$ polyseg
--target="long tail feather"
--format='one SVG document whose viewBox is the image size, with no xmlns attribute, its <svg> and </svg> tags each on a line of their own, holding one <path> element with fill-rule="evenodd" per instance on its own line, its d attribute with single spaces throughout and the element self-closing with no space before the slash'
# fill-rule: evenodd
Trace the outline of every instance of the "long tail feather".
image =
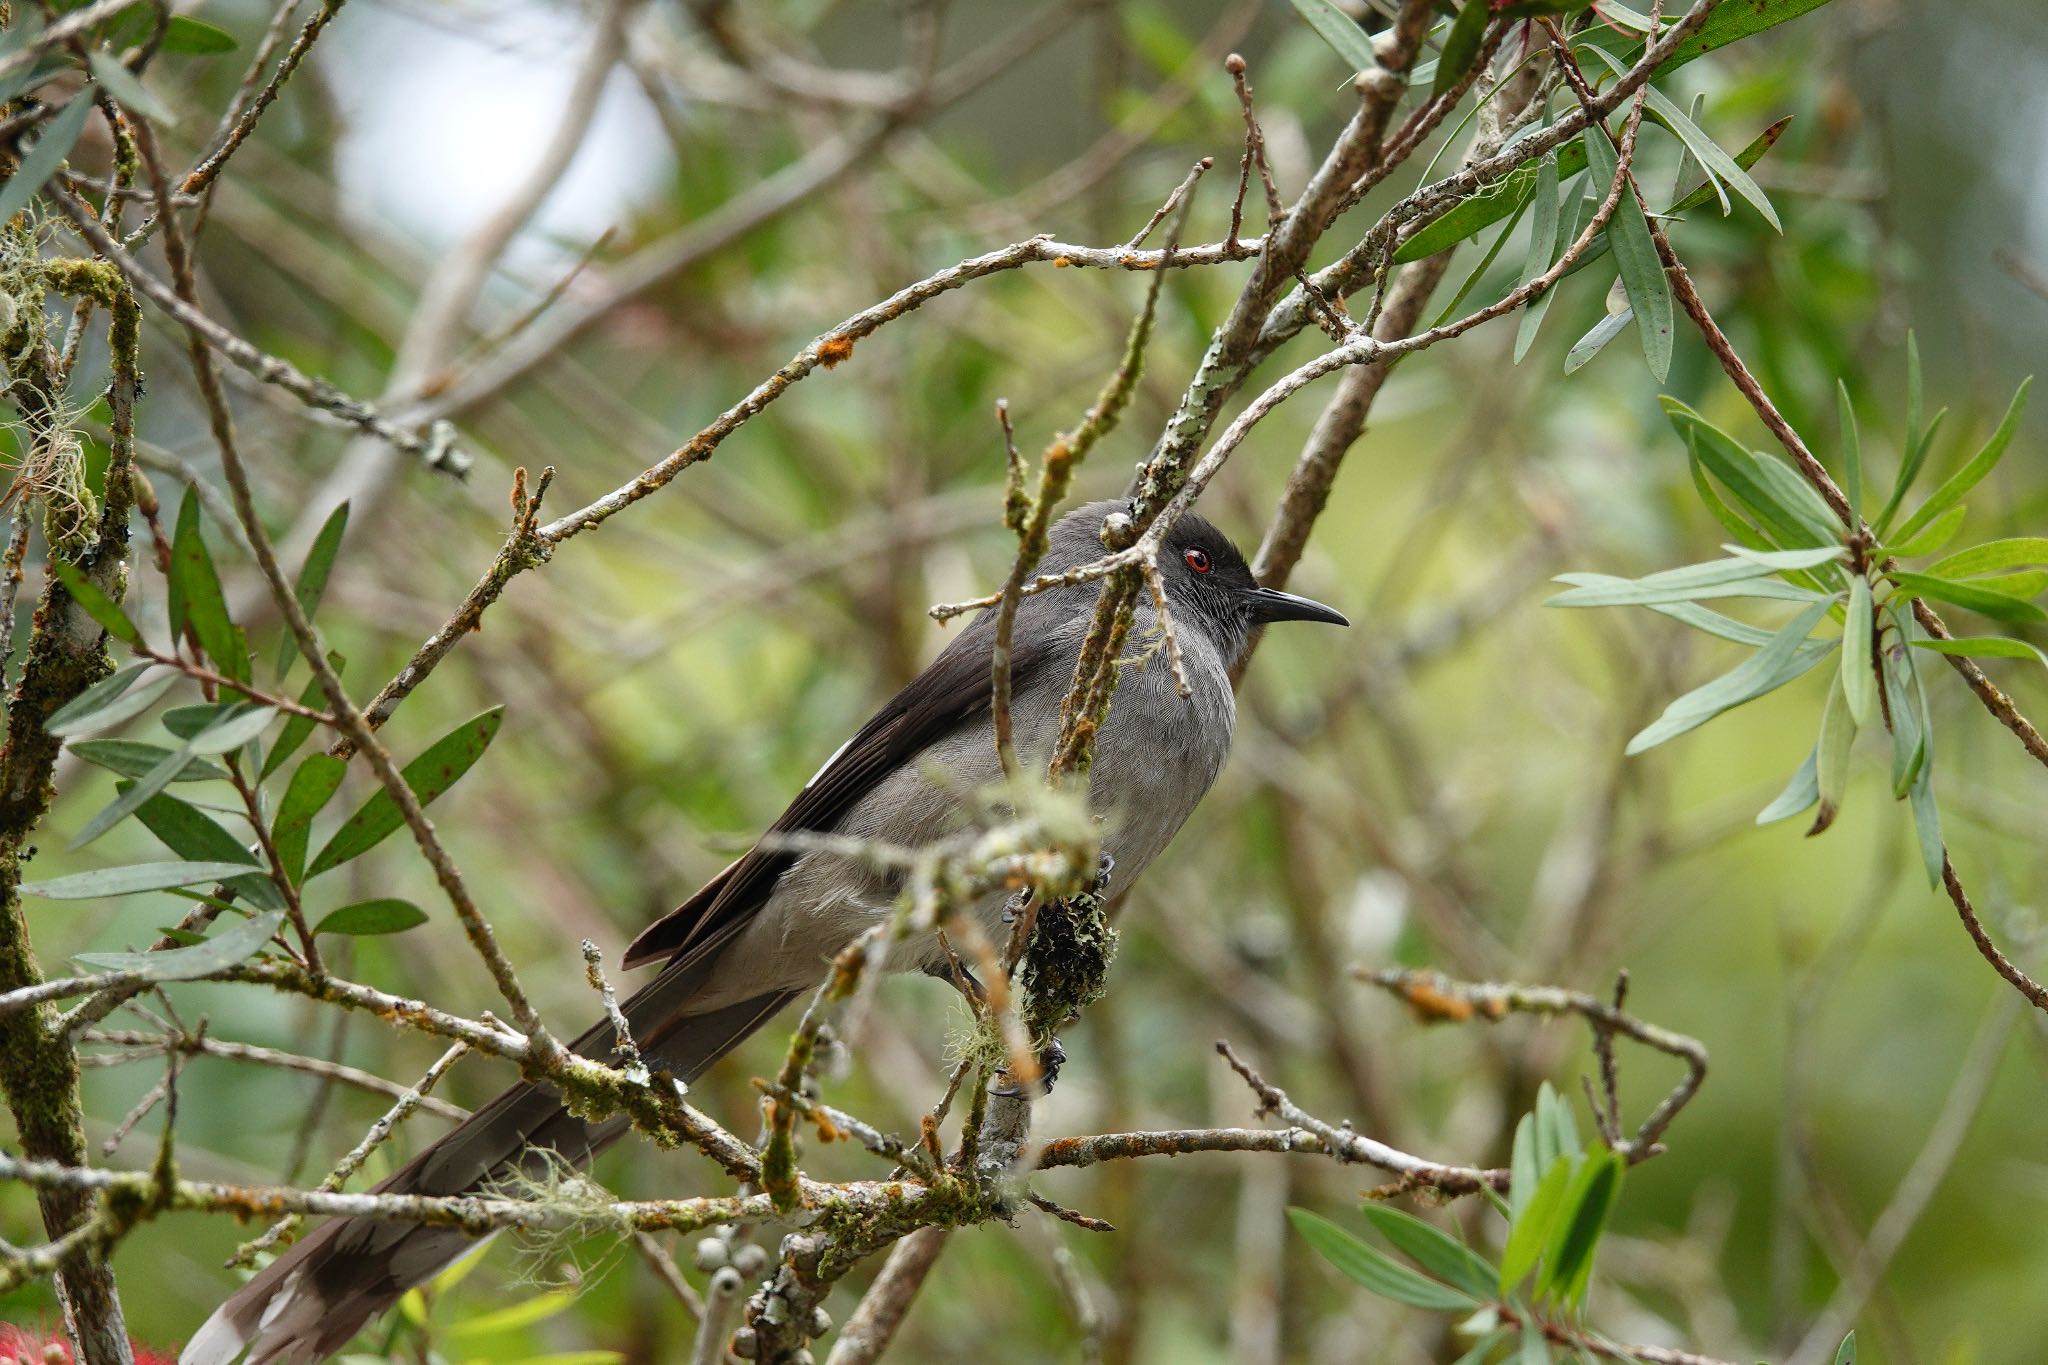
<svg viewBox="0 0 2048 1365">
<path fill-rule="evenodd" d="M 232 1365 L 246 1349 L 248 1365 L 311 1365 L 335 1353 L 408 1290 L 430 1278 L 476 1243 L 460 1229 L 355 1218 L 330 1220 L 277 1259 L 218 1308 L 185 1347 L 178 1365 Z M 624 1119 L 589 1125 L 566 1112 L 553 1088 L 526 1082 L 508 1089 L 376 1188 L 377 1193 L 451 1195 L 505 1182 L 519 1174 L 541 1176 L 551 1153 L 583 1168 L 624 1131 Z M 704 980 L 711 962 L 675 963 L 624 1005 L 636 1037 L 662 1035 L 649 1060 L 689 1082 L 764 1024 L 793 994 L 771 993 L 705 1014 L 678 1018 L 681 1006 Z M 606 1058 L 613 1049 L 613 1030 L 602 1022 L 577 1040 L 573 1049 L 585 1057 Z"/>
</svg>

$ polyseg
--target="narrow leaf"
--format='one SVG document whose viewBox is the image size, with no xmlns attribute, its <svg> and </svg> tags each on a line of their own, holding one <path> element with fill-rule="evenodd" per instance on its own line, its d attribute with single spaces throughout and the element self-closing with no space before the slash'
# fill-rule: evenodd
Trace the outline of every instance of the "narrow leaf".
<svg viewBox="0 0 2048 1365">
<path fill-rule="evenodd" d="M 252 867 L 260 865 L 258 857 L 208 814 L 177 798 L 161 793 L 140 804 L 135 813 L 137 819 L 171 851 L 192 862 L 230 863 L 239 860 Z M 258 909 L 282 908 L 285 900 L 266 872 L 257 871 L 221 880 Z"/>
<path fill-rule="evenodd" d="M 339 787 L 348 767 L 343 759 L 316 752 L 307 757 L 294 772 L 273 820 L 271 838 L 280 860 L 294 884 L 302 882 L 312 819 L 325 807 Z"/>
<path fill-rule="evenodd" d="M 1806 833 L 1808 837 L 1816 836 L 1831 826 L 1839 810 L 1846 787 L 1847 773 L 1856 727 L 1848 711 L 1839 678 L 1831 689 L 1822 717 L 1816 750 L 1817 760 L 1816 774 L 1820 808 Z"/>
<path fill-rule="evenodd" d="M 1913 646 L 1944 654 L 1971 657 L 1996 657 L 2033 659 L 2048 667 L 2048 655 L 2036 646 L 2020 640 L 2003 637 L 1959 637 L 1942 640 L 1924 638 L 1913 640 Z"/>
<path fill-rule="evenodd" d="M 1781 136 L 1794 116 L 1786 115 L 1768 127 L 1734 157 L 1736 165 L 1746 171 L 1753 167 Z M 1711 198 L 1715 198 L 1720 194 L 1716 182 L 1710 175 L 1700 184 L 1677 199 L 1665 212 L 1666 217 L 1681 215 L 1702 206 Z"/>
<path fill-rule="evenodd" d="M 60 736 L 105 727 L 144 711 L 177 680 L 177 673 L 166 672 L 131 692 L 141 675 L 153 665 L 139 662 L 127 666 L 88 688 L 77 697 L 50 715 L 43 724 L 47 733 Z"/>
<path fill-rule="evenodd" d="M 1722 588 L 1759 586 L 1759 581 L 1785 586 L 1772 577 L 1775 568 L 1752 559 L 1739 557 L 1707 562 L 1654 573 L 1637 580 L 1620 580 L 1578 587 L 1547 600 L 1546 606 L 1583 607 L 1650 604 L 1688 601 L 1695 598 L 1730 594 L 1714 592 Z M 1804 590 L 1794 590 L 1800 598 L 1810 599 L 1815 595 Z"/>
<path fill-rule="evenodd" d="M 197 944 L 154 953 L 80 954 L 75 961 L 107 971 L 140 971 L 153 981 L 164 982 L 196 979 L 230 968 L 261 950 L 276 932 L 283 918 L 283 911 L 272 910 L 234 923 Z"/>
<path fill-rule="evenodd" d="M 1322 39 L 1356 72 L 1374 69 L 1378 65 L 1371 40 L 1357 24 L 1330 0 L 1293 0 L 1294 7 Z"/>
<path fill-rule="evenodd" d="M 67 747 L 79 758 L 127 777 L 142 777 L 172 752 L 163 746 L 124 739 L 76 740 Z M 171 780 L 177 782 L 226 779 L 228 775 L 226 768 L 194 755 Z"/>
<path fill-rule="evenodd" d="M 1840 432 L 1844 450 L 1845 466 L 1846 494 L 1850 503 L 1852 524 L 1860 525 L 1862 516 L 1861 490 L 1863 481 L 1860 436 L 1846 383 L 1838 378 L 1837 387 Z"/>
<path fill-rule="evenodd" d="M 323 596 L 335 560 L 345 535 L 350 505 L 344 501 L 328 517 L 317 534 L 299 574 L 294 591 L 298 604 L 309 619 L 313 617 Z M 296 640 L 287 630 L 280 641 L 276 667 L 277 676 L 282 679 L 299 653 Z"/>
<path fill-rule="evenodd" d="M 1545 1258 L 1545 1268 L 1537 1283 L 1537 1294 L 1552 1293 L 1563 1299 L 1576 1300 L 1582 1271 L 1589 1270 L 1592 1255 L 1618 1190 L 1623 1162 L 1617 1153 L 1603 1152 L 1584 1160 L 1562 1197 Z"/>
<path fill-rule="evenodd" d="M 1567 376 L 1582 368 L 1636 319 L 1632 306 L 1617 313 L 1606 314 L 1568 350 L 1563 371 Z"/>
<path fill-rule="evenodd" d="M 486 711 L 452 731 L 403 768 L 402 775 L 422 806 L 427 805 L 453 785 L 482 754 L 502 724 L 503 707 Z M 366 852 L 401 826 L 404 818 L 388 792 L 380 789 L 344 823 L 307 869 L 308 879 Z"/>
<path fill-rule="evenodd" d="M 1857 1359 L 1856 1336 L 1852 1329 L 1843 1339 L 1834 1358 L 1834 1365 L 1856 1365 Z"/>
<path fill-rule="evenodd" d="M 21 883 L 21 893 L 56 900 L 98 899 L 213 882 L 248 871 L 248 862 L 193 862 L 180 861 L 150 863 L 99 869 L 39 882 Z"/>
<path fill-rule="evenodd" d="M 205 754 L 223 753 L 238 747 L 261 734 L 276 717 L 276 709 L 268 706 L 253 706 L 225 717 L 188 741 L 185 747 L 194 753 Z"/>
<path fill-rule="evenodd" d="M 1472 1309 L 1478 1302 L 1473 1296 L 1425 1277 L 1400 1264 L 1332 1222 L 1301 1208 L 1288 1208 L 1287 1214 L 1297 1231 L 1322 1256 L 1346 1276 L 1376 1294 L 1413 1307 L 1439 1311 Z"/>
<path fill-rule="evenodd" d="M 260 775 L 265 780 L 294 755 L 312 733 L 316 723 L 311 717 L 291 712 L 266 756 Z M 310 680 L 298 699 L 300 705 L 312 710 L 324 710 L 327 698 L 317 677 Z M 338 677 L 345 661 L 339 654 L 329 653 L 329 664 Z"/>
<path fill-rule="evenodd" d="M 1557 155 L 1554 151 L 1539 162 L 1533 196 L 1534 213 L 1527 253 L 1518 285 L 1526 286 L 1550 268 L 1560 248 L 1560 181 Z M 1523 308 L 1513 353 L 1513 363 L 1519 364 L 1532 344 L 1556 289 L 1555 285 L 1530 301 Z"/>
<path fill-rule="evenodd" d="M 329 933 L 353 936 L 381 935 L 401 932 L 427 922 L 428 916 L 410 901 L 386 898 L 362 901 L 338 909 L 323 917 L 314 927 L 315 933 Z"/>
<path fill-rule="evenodd" d="M 1673 102 L 1654 87 L 1646 87 L 1646 113 L 1665 127 L 1706 170 L 1709 184 L 1719 199 L 1724 217 L 1731 209 L 1718 185 L 1724 184 L 1752 205 L 1773 229 L 1782 233 L 1782 226 L 1767 196 L 1735 158 L 1711 139 Z M 1594 52 L 1618 74 L 1625 72 L 1629 65 L 1597 46 L 1586 49 Z"/>
<path fill-rule="evenodd" d="M 188 490 L 180 509 L 171 555 L 172 611 L 175 632 L 181 620 L 189 624 L 204 651 L 224 674 L 245 682 L 250 676 L 246 642 L 230 618 L 219 578 L 201 531 L 199 502 L 195 491 Z"/>
<path fill-rule="evenodd" d="M 1675 332 L 1674 307 L 1669 285 L 1640 204 L 1631 185 L 1624 184 L 1608 233 L 1624 288 L 1639 325 L 1645 358 L 1654 377 L 1661 383 L 1667 378 Z M 1582 138 L 1587 150 L 1589 172 L 1597 189 L 1611 186 L 1617 174 L 1617 156 L 1603 124 L 1589 127 Z"/>
<path fill-rule="evenodd" d="M 194 751 L 187 745 L 171 751 L 154 767 L 117 795 L 116 800 L 96 814 L 68 845 L 72 849 L 80 848 L 96 839 L 169 784 L 183 769 Z"/>
<path fill-rule="evenodd" d="M 1932 521 L 1912 536 L 1891 547 L 1894 554 L 1910 558 L 1933 553 L 1948 542 L 1964 522 L 1967 506 L 1957 505 Z"/>
<path fill-rule="evenodd" d="M 1991 541 L 1946 556 L 1927 567 L 1927 574 L 1954 579 L 1994 573 L 2024 565 L 2048 565 L 2048 537 L 2019 537 Z"/>
<path fill-rule="evenodd" d="M 1776 822 L 1801 813 L 1812 806 L 1819 798 L 1817 750 L 1811 751 L 1780 794 L 1756 816 L 1756 824 L 1760 826 Z"/>
<path fill-rule="evenodd" d="M 162 52 L 201 56 L 219 55 L 236 50 L 238 43 L 230 34 L 212 25 L 184 15 L 172 16 L 167 25 L 161 47 Z"/>
<path fill-rule="evenodd" d="M 1524 1209 L 1514 1218 L 1502 1256 L 1498 1289 L 1502 1295 L 1511 1294 L 1534 1269 L 1550 1237 L 1562 1197 L 1571 1178 L 1572 1168 L 1568 1158 L 1559 1158 L 1549 1163 Z"/>
<path fill-rule="evenodd" d="M 21 160 L 15 174 L 0 184 L 0 222 L 6 222 L 27 205 L 31 199 L 56 173 L 76 143 L 93 108 L 92 89 L 88 84 L 74 94 L 68 104 L 45 125 L 34 147 Z"/>
<path fill-rule="evenodd" d="M 1383 1203 L 1367 1199 L 1360 1211 L 1387 1240 L 1436 1278 L 1483 1300 L 1495 1292 L 1497 1272 L 1486 1260 L 1460 1240 L 1429 1223 Z"/>
<path fill-rule="evenodd" d="M 2048 623 L 2048 612 L 2033 603 L 1975 583 L 1960 582 L 1927 574 L 1893 571 L 1890 576 L 1900 589 L 1908 595 L 1944 601 L 2005 622 Z"/>
<path fill-rule="evenodd" d="M 88 62 L 93 75 L 115 101 L 129 111 L 168 125 L 175 125 L 175 115 L 142 84 L 141 80 L 109 52 L 102 50 L 89 53 Z"/>
<path fill-rule="evenodd" d="M 1465 0 L 1462 7 L 1443 38 L 1432 88 L 1432 96 L 1441 96 L 1457 84 L 1477 61 L 1490 7 L 1488 0 Z"/>
<path fill-rule="evenodd" d="M 1875 708 L 1876 686 L 1872 598 L 1868 580 L 1861 574 L 1853 575 L 1845 620 L 1841 656 L 1841 676 L 1848 712 L 1858 727 L 1869 725 Z"/>
<path fill-rule="evenodd" d="M 1971 459 L 1936 490 L 1921 507 L 1898 528 L 1896 539 L 1905 540 L 1936 516 L 1954 506 L 1991 471 L 2002 457 L 2016 431 L 2031 382 L 2030 378 L 2021 382 L 2002 420 L 1992 435 Z"/>
<path fill-rule="evenodd" d="M 1801 648 L 1813 628 L 1829 608 L 1828 601 L 1814 602 L 1744 663 L 1716 679 L 1672 701 L 1659 719 L 1630 739 L 1625 751 L 1633 755 L 1684 733 L 1722 713 L 1765 694 L 1805 673 L 1822 655 Z"/>
<path fill-rule="evenodd" d="M 118 605 L 77 567 L 61 559 L 52 557 L 49 565 L 79 608 L 112 636 L 138 649 L 143 647 L 143 638 L 139 630 Z"/>
</svg>

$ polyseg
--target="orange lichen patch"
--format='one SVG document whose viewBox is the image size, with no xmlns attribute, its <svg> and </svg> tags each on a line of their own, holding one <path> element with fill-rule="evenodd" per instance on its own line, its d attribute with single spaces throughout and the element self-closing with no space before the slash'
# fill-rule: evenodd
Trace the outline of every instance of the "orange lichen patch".
<svg viewBox="0 0 2048 1365">
<path fill-rule="evenodd" d="M 811 1114 L 820 1141 L 828 1143 L 846 1140 L 849 1135 L 846 1131 L 838 1127 L 823 1110 L 816 1110 Z"/>
<path fill-rule="evenodd" d="M 1053 258 L 1052 263 L 1056 268 L 1066 268 L 1073 264 L 1071 258 L 1063 255 Z"/>
<path fill-rule="evenodd" d="M 819 343 L 817 350 L 821 362 L 828 370 L 852 356 L 855 344 L 853 338 L 843 335 L 836 335 Z"/>
<path fill-rule="evenodd" d="M 1119 265 L 1126 269 L 1141 270 L 1150 270 L 1158 268 L 1160 262 L 1156 260 L 1148 260 L 1133 254 L 1126 253 L 1119 257 Z"/>
<path fill-rule="evenodd" d="M 1405 981 L 1398 992 L 1420 1020 L 1427 1023 L 1444 1022 L 1464 1022 L 1472 1018 L 1475 1011 L 1474 1004 L 1466 998 L 1444 990 L 1428 979 L 1418 977 Z"/>
</svg>

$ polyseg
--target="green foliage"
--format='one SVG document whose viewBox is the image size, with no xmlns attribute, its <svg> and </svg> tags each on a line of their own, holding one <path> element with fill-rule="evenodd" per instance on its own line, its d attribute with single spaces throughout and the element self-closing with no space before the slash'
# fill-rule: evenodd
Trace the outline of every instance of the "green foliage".
<svg viewBox="0 0 2048 1365">
<path fill-rule="evenodd" d="M 482 755 L 502 725 L 503 707 L 493 707 L 457 727 L 404 767 L 402 777 L 422 807 L 432 803 L 461 777 Z M 312 861 L 305 874 L 309 879 L 363 854 L 403 825 L 403 817 L 391 793 L 380 788 L 346 821 Z"/>
<path fill-rule="evenodd" d="M 1520 1324 L 1523 1359 L 1548 1362 L 1552 1357 L 1544 1322 L 1556 1322 L 1572 1340 L 1592 1339 L 1577 1320 L 1590 1283 L 1595 1253 L 1619 1194 L 1627 1160 L 1619 1151 L 1585 1149 L 1568 1105 L 1547 1082 L 1540 1087 L 1535 1110 L 1520 1121 L 1514 1135 L 1505 1233 L 1498 1265 L 1450 1234 L 1405 1212 L 1369 1200 L 1362 1208 L 1366 1219 L 1413 1267 L 1323 1217 L 1296 1207 L 1287 1212 L 1296 1230 L 1327 1262 L 1372 1293 L 1418 1309 L 1469 1314 L 1457 1330 L 1478 1340 L 1464 1359 L 1482 1361 L 1509 1334 L 1502 1324 Z"/>
<path fill-rule="evenodd" d="M 1923 683 L 1908 646 L 1972 656 L 2048 660 L 2030 643 L 1995 636 L 1948 642 L 1929 638 L 1911 611 L 1915 600 L 1944 603 L 2010 624 L 2048 624 L 2048 611 L 2031 600 L 2048 587 L 2048 573 L 2028 566 L 2048 563 L 2048 537 L 1997 538 L 1947 555 L 1918 572 L 1897 564 L 1942 549 L 1964 521 L 1962 499 L 1998 465 L 2016 433 L 2029 383 L 2022 382 L 1992 435 L 1888 536 L 1886 528 L 1924 462 L 1932 424 L 1923 430 L 1917 344 L 1908 343 L 1907 454 L 1877 525 L 1851 534 L 1809 484 L 1778 459 L 1752 450 L 1675 398 L 1661 400 L 1675 428 L 1687 440 L 1701 501 L 1745 544 L 1724 546 L 1736 557 L 1624 580 L 1580 573 L 1559 576 L 1572 587 L 1550 599 L 1554 606 L 1649 605 L 1705 631 L 1753 645 L 1756 652 L 1736 668 L 1671 703 L 1661 718 L 1629 741 L 1628 753 L 1640 752 L 1787 684 L 1831 652 L 1840 660 L 1813 752 L 1782 793 L 1758 814 L 1758 823 L 1773 822 L 1819 804 L 1810 835 L 1829 828 L 1840 806 L 1855 734 L 1877 721 L 1891 729 L 1893 795 L 1910 802 L 1929 883 L 1939 883 L 1944 857 L 1932 784 L 1934 735 Z M 1793 620 L 1761 639 L 1732 632 L 1697 603 L 1725 596 L 1784 598 L 1809 603 Z M 1845 385 L 1837 385 L 1846 500 L 1852 515 L 1863 506 L 1864 463 L 1861 438 Z M 1824 614 L 1844 623 L 1839 641 L 1810 638 Z"/>
</svg>

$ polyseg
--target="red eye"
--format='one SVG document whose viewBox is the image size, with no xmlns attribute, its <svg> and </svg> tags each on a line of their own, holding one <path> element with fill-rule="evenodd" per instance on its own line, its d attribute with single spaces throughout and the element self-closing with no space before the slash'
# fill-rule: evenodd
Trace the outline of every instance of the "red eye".
<svg viewBox="0 0 2048 1365">
<path fill-rule="evenodd" d="M 1199 548 L 1190 548 L 1184 552 L 1184 560 L 1190 569 L 1199 574 L 1208 574 L 1212 567 L 1210 558 L 1205 551 Z"/>
</svg>

